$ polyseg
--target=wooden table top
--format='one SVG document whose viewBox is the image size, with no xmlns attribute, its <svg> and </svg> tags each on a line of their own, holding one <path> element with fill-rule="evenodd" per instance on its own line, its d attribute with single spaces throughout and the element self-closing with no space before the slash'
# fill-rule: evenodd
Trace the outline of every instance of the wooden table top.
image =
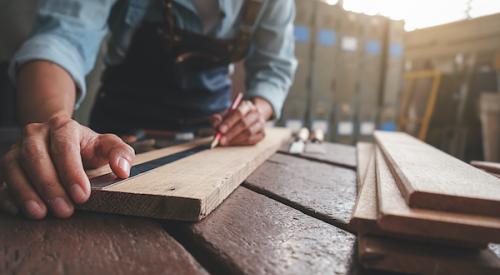
<svg viewBox="0 0 500 275">
<path fill-rule="evenodd" d="M 351 147 L 325 144 L 327 154 L 333 156 L 317 155 L 293 156 L 278 152 L 261 166 L 209 216 L 197 223 L 172 222 L 114 215 L 107 215 L 81 211 L 68 220 L 49 218 L 43 221 L 30 221 L 23 218 L 0 215 L 0 274 L 226 274 L 377 274 L 362 269 L 357 261 L 356 237 L 349 232 L 348 222 L 356 198 L 355 150 Z"/>
</svg>

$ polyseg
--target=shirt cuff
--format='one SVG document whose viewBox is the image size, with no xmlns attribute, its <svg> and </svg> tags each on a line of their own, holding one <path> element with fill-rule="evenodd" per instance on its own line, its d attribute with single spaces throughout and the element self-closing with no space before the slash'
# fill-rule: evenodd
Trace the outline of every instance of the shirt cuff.
<svg viewBox="0 0 500 275">
<path fill-rule="evenodd" d="M 73 79 L 77 88 L 77 99 L 75 105 L 75 109 L 78 108 L 86 94 L 86 88 L 85 75 L 81 58 L 75 50 L 73 46 L 53 35 L 40 35 L 34 37 L 27 41 L 15 55 L 12 60 L 9 67 L 9 76 L 11 79 L 12 83 L 16 83 L 17 75 L 19 68 L 25 63 L 36 60 L 45 60 L 56 64 L 66 70 Z"/>
<path fill-rule="evenodd" d="M 267 101 L 271 106 L 273 110 L 273 115 L 271 119 L 278 119 L 280 118 L 283 105 L 286 96 L 286 92 L 272 84 L 264 82 L 260 82 L 249 88 L 244 97 L 248 99 L 255 97 L 260 97 Z"/>
</svg>

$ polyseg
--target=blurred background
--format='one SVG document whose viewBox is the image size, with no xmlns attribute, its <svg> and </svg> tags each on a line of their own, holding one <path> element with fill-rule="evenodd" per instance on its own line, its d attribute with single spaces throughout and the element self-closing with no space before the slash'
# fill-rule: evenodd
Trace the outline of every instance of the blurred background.
<svg viewBox="0 0 500 275">
<path fill-rule="evenodd" d="M 371 140 L 373 132 L 378 129 L 392 131 L 399 130 L 407 132 L 457 157 L 467 160 L 479 160 L 500 161 L 499 131 L 500 125 L 500 0 L 349 0 L 341 1 L 295 0 L 297 8 L 295 27 L 296 55 L 299 62 L 299 67 L 280 121 L 276 123 L 296 130 L 304 127 L 324 129 L 329 141 L 347 144 Z M 0 0 L 0 127 L 15 126 L 15 108 L 13 91 L 5 73 L 9 59 L 29 34 L 38 0 Z M 83 124 L 87 123 L 103 66 L 100 59 L 95 69 L 88 77 L 89 95 L 74 116 Z M 244 73 L 241 64 L 237 64 L 234 79 L 235 90 L 244 90 Z"/>
</svg>

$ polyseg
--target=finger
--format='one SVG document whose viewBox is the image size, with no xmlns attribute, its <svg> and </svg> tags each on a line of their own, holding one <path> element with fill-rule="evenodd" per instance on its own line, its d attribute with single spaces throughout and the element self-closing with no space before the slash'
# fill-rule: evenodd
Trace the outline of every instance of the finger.
<svg viewBox="0 0 500 275">
<path fill-rule="evenodd" d="M 61 182 L 75 203 L 81 204 L 88 200 L 91 190 L 90 183 L 88 178 L 84 171 L 80 153 L 80 135 L 79 124 L 73 120 L 64 118 L 56 118 L 49 120 L 50 132 L 50 155 L 54 163 Z"/>
<path fill-rule="evenodd" d="M 22 209 L 26 216 L 33 219 L 41 219 L 45 217 L 47 213 L 47 209 L 44 203 L 33 188 L 29 183 L 18 161 L 19 157 L 18 154 L 19 150 L 11 150 L 5 157 L 2 163 L 2 172 L 8 189 L 13 198 Z"/>
<path fill-rule="evenodd" d="M 263 123 L 259 120 L 243 131 L 237 136 L 230 141 L 227 145 L 235 145 L 252 144 L 249 142 L 254 140 L 254 136 L 259 135 L 260 135 L 264 132 L 265 128 Z M 259 140 L 257 142 L 261 140 L 259 138 Z"/>
<path fill-rule="evenodd" d="M 61 184 L 56 170 L 49 153 L 48 144 L 48 128 L 40 124 L 28 124 L 26 128 L 25 138 L 22 143 L 21 152 L 21 164 L 24 171 L 25 171 L 30 182 L 40 196 L 46 203 L 56 217 L 65 218 L 69 217 L 73 214 L 74 208 L 72 203 Z"/>
<path fill-rule="evenodd" d="M 246 116 L 248 112 L 249 112 L 256 107 L 250 102 L 248 101 L 243 101 L 238 108 L 233 111 L 229 112 L 222 122 L 219 127 L 219 131 L 223 134 L 227 133 L 234 125 Z"/>
<path fill-rule="evenodd" d="M 105 159 L 110 166 L 112 170 L 118 177 L 123 178 L 127 178 L 129 175 L 132 161 L 135 156 L 135 152 L 133 148 L 125 143 L 118 137 L 116 135 L 108 134 L 104 134 L 97 137 L 94 149 L 95 150 L 94 154 L 96 154 L 98 159 Z"/>
<path fill-rule="evenodd" d="M 247 131 L 248 129 L 249 131 L 249 127 L 253 125 L 257 122 L 259 121 L 259 117 L 260 115 L 257 111 L 253 111 L 248 114 L 242 119 L 233 127 L 225 134 L 222 136 L 221 140 L 221 144 L 223 145 L 230 144 L 232 140 L 234 138 L 242 133 L 247 132 L 247 134 L 252 134 Z"/>
<path fill-rule="evenodd" d="M 0 211 L 2 211 L 12 215 L 16 215 L 19 211 L 18 207 L 16 205 L 12 199 L 8 191 L 6 183 L 5 183 L 0 170 Z"/>
</svg>

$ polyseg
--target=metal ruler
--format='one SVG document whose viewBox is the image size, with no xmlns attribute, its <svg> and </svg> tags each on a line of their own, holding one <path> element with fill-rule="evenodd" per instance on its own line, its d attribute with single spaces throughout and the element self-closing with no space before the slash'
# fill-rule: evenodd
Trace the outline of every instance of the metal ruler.
<svg viewBox="0 0 500 275">
<path fill-rule="evenodd" d="M 204 144 L 179 152 L 166 156 L 155 159 L 139 164 L 135 165 L 131 167 L 130 174 L 129 178 L 134 177 L 157 168 L 195 154 L 202 151 L 206 150 L 210 148 L 210 144 Z M 122 179 L 117 177 L 113 172 L 107 174 L 93 178 L 90 181 L 92 189 L 97 190 L 114 185 L 126 179 Z"/>
</svg>

